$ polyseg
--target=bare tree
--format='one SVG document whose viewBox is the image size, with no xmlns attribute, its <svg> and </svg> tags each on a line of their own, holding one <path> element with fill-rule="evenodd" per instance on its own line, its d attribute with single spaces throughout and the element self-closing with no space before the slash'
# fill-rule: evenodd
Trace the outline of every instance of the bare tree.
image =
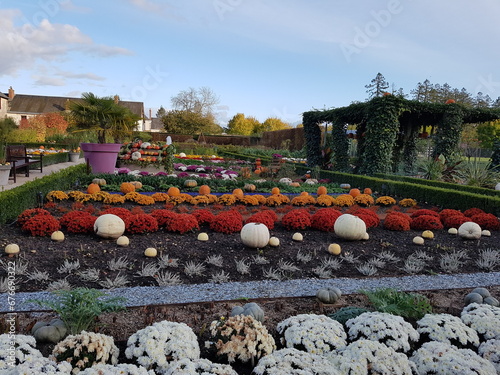
<svg viewBox="0 0 500 375">
<path fill-rule="evenodd" d="M 213 115 L 215 106 L 219 103 L 219 99 L 211 89 L 207 87 L 202 87 L 198 89 L 191 88 L 182 91 L 171 99 L 173 109 L 178 110 L 197 113 L 204 116 Z"/>
</svg>

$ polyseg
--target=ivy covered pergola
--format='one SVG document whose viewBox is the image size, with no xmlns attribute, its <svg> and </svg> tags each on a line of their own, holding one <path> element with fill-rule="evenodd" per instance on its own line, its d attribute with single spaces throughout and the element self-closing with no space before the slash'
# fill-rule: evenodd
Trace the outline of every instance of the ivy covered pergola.
<svg viewBox="0 0 500 375">
<path fill-rule="evenodd" d="M 449 100 L 446 104 L 418 102 L 387 94 L 362 103 L 355 103 L 345 107 L 328 110 L 319 110 L 304 112 L 303 117 L 304 133 L 306 140 L 308 166 L 321 165 L 322 160 L 321 137 L 321 127 L 326 123 L 332 125 L 331 160 L 334 170 L 345 172 L 350 171 L 349 164 L 347 126 L 354 123 L 357 127 L 358 143 L 358 173 L 370 175 L 389 172 L 402 162 L 406 171 L 411 171 L 416 158 L 416 146 L 419 132 L 422 126 L 432 126 L 435 130 L 433 137 L 433 156 L 442 155 L 448 159 L 458 148 L 463 125 L 469 123 L 478 123 L 500 119 L 500 110 L 489 108 L 470 108 Z"/>
</svg>

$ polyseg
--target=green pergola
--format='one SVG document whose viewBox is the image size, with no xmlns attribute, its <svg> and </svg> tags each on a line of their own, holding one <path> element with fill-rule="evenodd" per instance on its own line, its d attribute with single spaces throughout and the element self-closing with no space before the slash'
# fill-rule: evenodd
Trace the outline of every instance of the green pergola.
<svg viewBox="0 0 500 375">
<path fill-rule="evenodd" d="M 388 94 L 362 103 L 355 103 L 345 107 L 328 110 L 319 110 L 304 112 L 303 117 L 304 133 L 306 140 L 308 166 L 322 165 L 321 143 L 321 126 L 326 123 L 332 124 L 332 141 L 330 145 L 333 154 L 331 160 L 335 171 L 349 171 L 347 124 L 356 124 L 358 139 L 358 160 L 357 173 L 370 175 L 389 172 L 402 161 L 406 170 L 411 170 L 416 157 L 416 143 L 420 129 L 424 126 L 432 126 L 435 130 L 433 137 L 433 155 L 443 155 L 446 159 L 457 150 L 463 125 L 469 123 L 478 123 L 500 119 L 500 109 L 484 108 L 472 108 L 450 101 L 445 104 L 427 103 L 409 100 Z"/>
</svg>

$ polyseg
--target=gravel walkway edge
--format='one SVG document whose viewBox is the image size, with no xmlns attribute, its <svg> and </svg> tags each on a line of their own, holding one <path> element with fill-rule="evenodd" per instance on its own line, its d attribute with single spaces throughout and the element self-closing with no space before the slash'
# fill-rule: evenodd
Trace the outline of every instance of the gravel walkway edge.
<svg viewBox="0 0 500 375">
<path fill-rule="evenodd" d="M 418 275 L 398 277 L 365 278 L 361 279 L 349 278 L 321 279 L 304 279 L 281 281 L 232 282 L 221 284 L 212 283 L 191 285 L 178 285 L 162 287 L 134 287 L 109 290 L 108 295 L 126 297 L 126 307 L 133 307 L 149 305 L 179 304 L 188 303 L 245 299 L 291 297 L 305 297 L 314 296 L 319 288 L 336 286 L 341 289 L 343 294 L 353 294 L 362 289 L 371 289 L 391 287 L 401 291 L 431 290 L 496 286 L 500 284 L 500 272 L 445 275 Z M 9 299 L 7 293 L 0 294 L 0 313 L 40 311 L 39 305 L 26 301 L 34 299 L 48 300 L 54 297 L 48 292 L 17 293 Z M 9 305 L 9 301 L 15 301 L 14 306 Z"/>
</svg>

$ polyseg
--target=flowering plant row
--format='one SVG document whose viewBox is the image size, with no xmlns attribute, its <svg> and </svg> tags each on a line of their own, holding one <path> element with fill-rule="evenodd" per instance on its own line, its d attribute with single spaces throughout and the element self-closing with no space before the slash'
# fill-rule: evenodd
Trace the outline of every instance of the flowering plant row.
<svg viewBox="0 0 500 375">
<path fill-rule="evenodd" d="M 79 335 L 69 336 L 58 344 L 49 358 L 45 358 L 35 347 L 35 340 L 32 336 L 19 335 L 16 339 L 15 371 L 20 370 L 24 373 L 46 373 L 44 368 L 54 374 L 78 373 L 83 374 L 179 374 L 194 375 L 200 373 L 208 375 L 216 374 L 237 375 L 232 366 L 236 363 L 250 365 L 256 375 L 321 374 L 446 374 L 455 373 L 495 375 L 500 368 L 500 307 L 474 303 L 464 308 L 459 317 L 446 314 L 427 314 L 415 323 L 415 327 L 400 316 L 374 311 L 365 312 L 342 323 L 324 315 L 302 314 L 290 317 L 277 324 L 277 343 L 264 324 L 248 315 L 223 317 L 210 323 L 205 346 L 220 364 L 201 358 L 200 344 L 194 331 L 184 323 L 160 321 L 137 331 L 128 338 L 125 354 L 129 364 L 118 364 L 119 352 L 112 337 L 83 331 Z M 10 343 L 9 334 L 0 335 L 0 370 L 6 370 L 8 365 L 5 359 Z"/>
</svg>

